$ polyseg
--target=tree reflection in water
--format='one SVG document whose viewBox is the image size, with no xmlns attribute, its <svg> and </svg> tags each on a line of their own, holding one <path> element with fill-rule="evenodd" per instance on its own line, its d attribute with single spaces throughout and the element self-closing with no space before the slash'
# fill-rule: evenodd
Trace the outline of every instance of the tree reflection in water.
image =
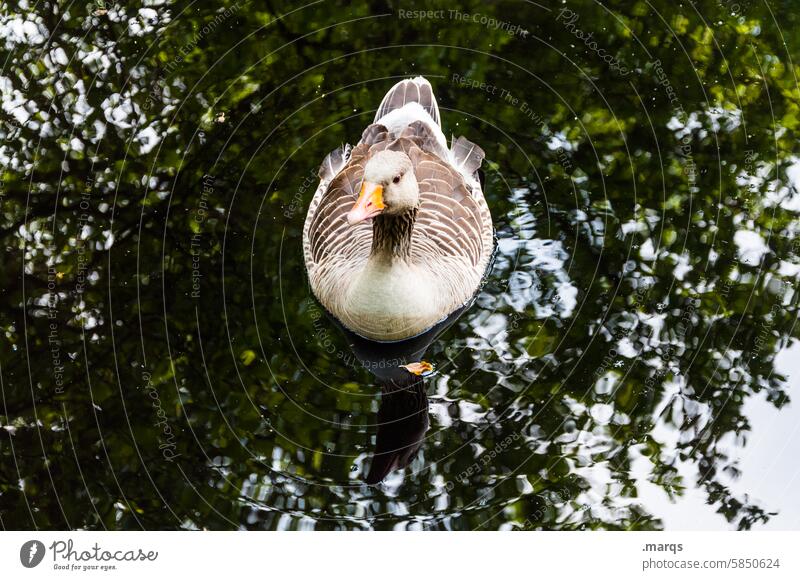
<svg viewBox="0 0 800 580">
<path fill-rule="evenodd" d="M 573 25 L 545 6 L 503 0 L 461 9 L 525 27 L 527 35 L 446 17 L 431 19 L 400 18 L 396 2 L 320 3 L 302 11 L 283 3 L 161 5 L 147 8 L 5 2 L 2 12 L 2 206 L 0 226 L 5 246 L 0 275 L 4 340 L 0 346 L 0 524 L 7 528 L 193 528 L 658 529 L 664 524 L 643 493 L 654 488 L 676 502 L 699 489 L 723 527 L 759 527 L 793 500 L 733 491 L 750 429 L 747 401 L 768 401 L 777 417 L 789 402 L 789 380 L 775 371 L 773 359 L 797 340 L 798 205 L 798 112 L 796 11 L 753 2 L 734 14 L 724 3 L 572 2 Z M 434 83 L 447 130 L 466 135 L 487 150 L 486 193 L 499 233 L 496 265 L 472 308 L 426 347 L 437 372 L 412 392 L 383 390 L 350 352 L 350 343 L 311 301 L 301 260 L 301 228 L 322 156 L 359 135 L 386 89 L 400 77 L 423 74 Z M 624 68 L 613 69 L 574 34 L 584 30 Z M 364 484 L 396 463 L 381 485 Z"/>
</svg>

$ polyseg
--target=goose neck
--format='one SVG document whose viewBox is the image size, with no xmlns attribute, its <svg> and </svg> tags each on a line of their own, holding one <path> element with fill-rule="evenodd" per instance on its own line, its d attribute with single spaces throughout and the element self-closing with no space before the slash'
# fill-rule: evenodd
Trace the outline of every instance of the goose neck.
<svg viewBox="0 0 800 580">
<path fill-rule="evenodd" d="M 411 255 L 411 241 L 414 224 L 416 220 L 418 209 L 414 208 L 403 213 L 395 215 L 380 214 L 374 218 L 371 258 L 382 260 L 409 259 Z"/>
</svg>

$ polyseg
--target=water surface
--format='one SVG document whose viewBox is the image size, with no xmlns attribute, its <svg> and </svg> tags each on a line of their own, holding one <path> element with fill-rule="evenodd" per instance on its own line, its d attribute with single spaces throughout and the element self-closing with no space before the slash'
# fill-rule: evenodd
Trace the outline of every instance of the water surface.
<svg viewBox="0 0 800 580">
<path fill-rule="evenodd" d="M 0 270 L 4 340 L 0 346 L 0 525 L 5 528 L 226 529 L 617 529 L 797 527 L 798 435 L 793 389 L 800 380 L 797 364 L 798 182 L 797 1 L 693 4 L 653 0 L 643 2 L 467 3 L 455 15 L 448 4 L 348 3 L 149 3 L 120 6 L 9 2 L 2 9 L 2 235 L 6 246 Z M 354 143 L 394 81 L 423 73 L 437 92 L 446 134 L 462 134 L 486 149 L 485 190 L 499 238 L 494 268 L 472 307 L 423 349 L 436 372 L 395 390 L 368 368 L 310 294 L 302 263 L 301 230 L 321 159 L 342 142 Z M 376 448 L 402 456 L 380 485 L 366 485 Z"/>
</svg>

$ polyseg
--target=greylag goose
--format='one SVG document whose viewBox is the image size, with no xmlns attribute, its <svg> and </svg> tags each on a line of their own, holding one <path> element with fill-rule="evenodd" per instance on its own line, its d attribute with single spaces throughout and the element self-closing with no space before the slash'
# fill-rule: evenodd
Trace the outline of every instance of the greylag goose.
<svg viewBox="0 0 800 580">
<path fill-rule="evenodd" d="M 365 129 L 357 146 L 343 145 L 326 156 L 319 170 L 320 183 L 310 204 L 303 231 L 304 258 L 311 288 L 320 303 L 346 328 L 367 339 L 384 342 L 405 340 L 423 333 L 471 300 L 480 287 L 494 251 L 494 232 L 490 213 L 477 174 L 485 154 L 481 148 L 462 137 L 452 139 L 449 149 L 441 129 L 439 109 L 430 83 L 422 76 L 398 82 L 383 98 L 372 124 Z"/>
</svg>

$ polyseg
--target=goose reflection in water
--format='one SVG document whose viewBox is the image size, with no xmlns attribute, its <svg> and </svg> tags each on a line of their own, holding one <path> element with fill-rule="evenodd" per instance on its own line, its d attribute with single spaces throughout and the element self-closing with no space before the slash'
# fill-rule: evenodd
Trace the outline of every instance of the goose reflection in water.
<svg viewBox="0 0 800 580">
<path fill-rule="evenodd" d="M 379 483 L 391 472 L 404 468 L 413 460 L 422 445 L 425 434 L 429 426 L 428 403 L 424 378 L 405 371 L 405 376 L 381 383 L 382 394 L 380 407 L 377 415 L 378 421 L 377 439 L 371 465 L 365 480 L 370 485 Z"/>
<path fill-rule="evenodd" d="M 425 380 L 432 367 L 424 362 L 424 355 L 431 344 L 469 308 L 470 302 L 452 313 L 445 319 L 424 333 L 406 340 L 394 342 L 376 342 L 353 333 L 331 318 L 345 335 L 349 346 L 361 365 L 375 376 L 381 389 L 381 400 L 377 418 L 377 438 L 371 464 L 365 480 L 370 485 L 378 484 L 392 472 L 404 468 L 414 459 L 421 447 L 430 424 Z"/>
</svg>

